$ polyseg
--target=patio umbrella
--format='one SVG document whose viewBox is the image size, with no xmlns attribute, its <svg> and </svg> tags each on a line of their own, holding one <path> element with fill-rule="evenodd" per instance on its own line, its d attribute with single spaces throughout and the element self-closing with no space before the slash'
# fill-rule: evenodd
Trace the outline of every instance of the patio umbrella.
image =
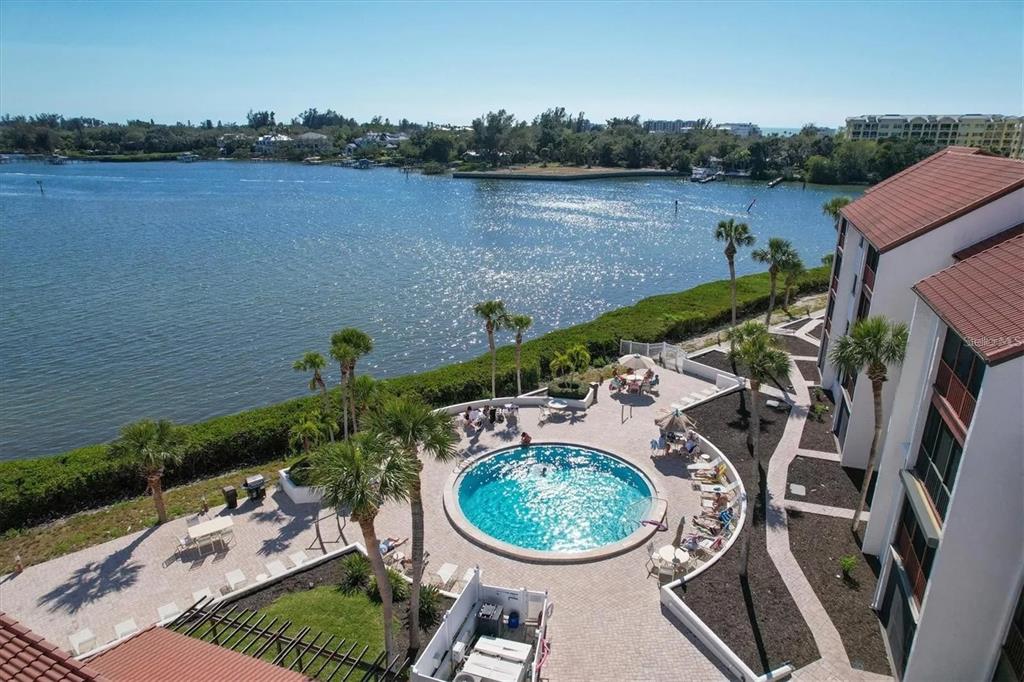
<svg viewBox="0 0 1024 682">
<path fill-rule="evenodd" d="M 632 354 L 623 356 L 618 361 L 619 365 L 632 369 L 648 369 L 657 370 L 657 365 L 651 358 L 637 354 Z"/>
<path fill-rule="evenodd" d="M 655 422 L 663 432 L 684 432 L 696 426 L 695 422 L 689 417 L 679 410 L 675 410 L 662 417 L 655 419 Z"/>
</svg>

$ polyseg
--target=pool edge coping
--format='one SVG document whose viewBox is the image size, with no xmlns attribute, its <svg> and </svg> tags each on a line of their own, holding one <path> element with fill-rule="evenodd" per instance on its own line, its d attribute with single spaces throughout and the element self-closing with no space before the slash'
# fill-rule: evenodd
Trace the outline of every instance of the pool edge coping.
<svg viewBox="0 0 1024 682">
<path fill-rule="evenodd" d="M 561 552 L 527 549 L 499 540 L 481 531 L 464 516 L 457 499 L 457 486 L 463 474 L 473 465 L 502 452 L 522 447 L 520 444 L 492 449 L 463 461 L 448 478 L 443 489 L 442 501 L 446 516 L 456 531 L 472 543 L 505 557 L 537 564 L 576 564 L 593 562 L 614 557 L 633 550 L 652 538 L 659 528 L 655 525 L 643 524 L 634 532 L 619 541 L 581 552 Z M 551 441 L 534 441 L 530 446 L 562 446 L 582 448 L 592 450 L 620 461 L 641 475 L 651 490 L 652 503 L 649 519 L 664 524 L 667 514 L 668 503 L 649 475 L 628 459 L 602 448 L 579 442 Z"/>
</svg>

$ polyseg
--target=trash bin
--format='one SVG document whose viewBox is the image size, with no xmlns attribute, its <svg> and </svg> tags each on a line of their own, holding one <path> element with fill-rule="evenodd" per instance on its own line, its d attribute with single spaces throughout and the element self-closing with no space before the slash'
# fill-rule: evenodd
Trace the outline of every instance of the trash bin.
<svg viewBox="0 0 1024 682">
<path fill-rule="evenodd" d="M 232 509 L 237 508 L 237 491 L 234 486 L 229 486 L 222 487 L 222 491 L 227 508 Z"/>
</svg>

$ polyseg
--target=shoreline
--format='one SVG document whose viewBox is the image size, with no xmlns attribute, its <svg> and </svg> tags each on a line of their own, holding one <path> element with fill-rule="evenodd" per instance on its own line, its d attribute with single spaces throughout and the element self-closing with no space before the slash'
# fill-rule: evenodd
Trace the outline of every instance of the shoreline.
<svg viewBox="0 0 1024 682">
<path fill-rule="evenodd" d="M 599 179 L 641 177 L 671 177 L 686 178 L 686 175 L 675 171 L 649 168 L 643 169 L 584 168 L 559 166 L 551 168 L 504 169 L 484 171 L 453 171 L 452 179 L 487 179 L 520 180 L 569 181 L 589 179 Z"/>
</svg>

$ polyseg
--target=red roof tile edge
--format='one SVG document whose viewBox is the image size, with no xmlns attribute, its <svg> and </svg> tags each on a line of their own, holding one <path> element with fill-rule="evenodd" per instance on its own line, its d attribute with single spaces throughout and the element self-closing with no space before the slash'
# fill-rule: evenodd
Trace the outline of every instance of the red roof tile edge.
<svg viewBox="0 0 1024 682">
<path fill-rule="evenodd" d="M 39 661 L 43 658 L 47 659 L 44 664 L 49 664 L 48 671 L 52 671 L 58 665 L 75 674 L 82 679 L 98 682 L 110 682 L 107 678 L 83 663 L 75 659 L 72 654 L 43 638 L 9 616 L 4 612 L 0 611 L 0 631 L 8 631 L 12 636 L 7 641 L 18 639 L 28 644 L 23 649 L 32 648 L 40 653 L 34 660 Z M 67 677 L 67 672 L 61 670 L 60 675 L 62 679 Z"/>
</svg>

